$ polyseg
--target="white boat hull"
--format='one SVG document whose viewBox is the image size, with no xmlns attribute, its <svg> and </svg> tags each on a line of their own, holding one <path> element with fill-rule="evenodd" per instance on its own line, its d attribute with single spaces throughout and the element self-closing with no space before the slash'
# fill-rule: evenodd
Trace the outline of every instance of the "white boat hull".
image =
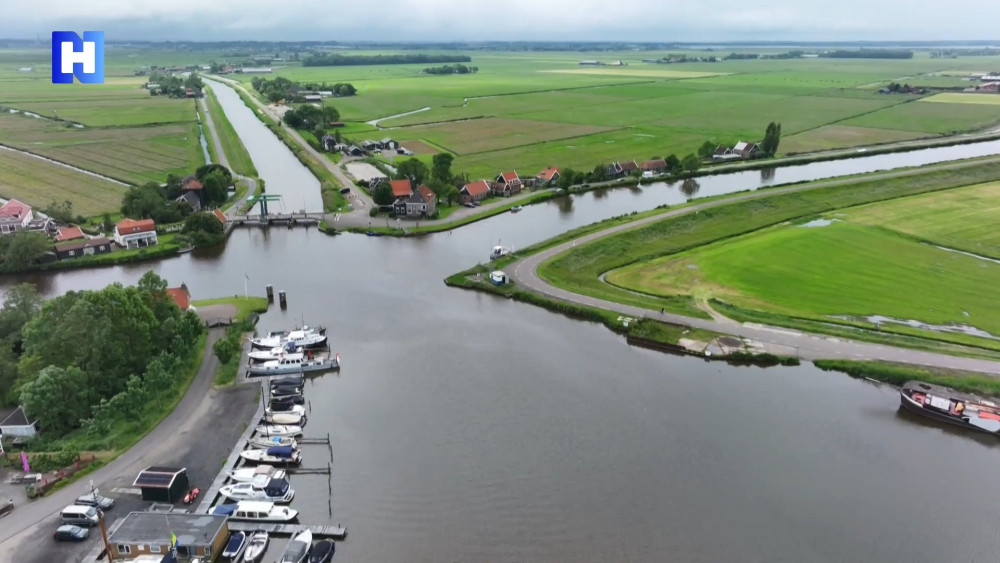
<svg viewBox="0 0 1000 563">
<path fill-rule="evenodd" d="M 219 491 L 221 495 L 235 501 L 262 501 L 271 502 L 277 504 L 289 504 L 294 498 L 294 490 L 290 489 L 287 494 L 280 497 L 268 497 L 261 490 L 259 494 L 248 494 L 234 493 L 231 486 L 224 486 Z"/>
<path fill-rule="evenodd" d="M 265 449 L 274 446 L 288 446 L 298 449 L 298 443 L 294 438 L 288 437 L 273 437 L 255 436 L 249 440 L 249 446 L 256 448 Z"/>
<path fill-rule="evenodd" d="M 339 355 L 334 359 L 320 358 L 293 363 L 282 363 L 281 360 L 274 360 L 260 364 L 250 365 L 247 368 L 247 375 L 252 377 L 259 376 L 267 376 L 290 375 L 323 371 L 327 371 L 339 369 Z"/>
<path fill-rule="evenodd" d="M 300 426 L 304 425 L 305 420 L 304 416 L 297 414 L 288 414 L 279 413 L 275 414 L 264 414 L 263 421 L 270 424 Z"/>
<path fill-rule="evenodd" d="M 301 454 L 298 450 L 292 457 L 281 457 L 267 454 L 267 450 L 253 449 L 255 450 L 245 450 L 240 453 L 240 457 L 249 462 L 277 465 L 299 464 L 301 461 Z"/>
<path fill-rule="evenodd" d="M 268 534 L 265 532 L 256 532 L 250 537 L 242 559 L 247 563 L 255 563 L 263 554 L 266 550 L 269 540 Z"/>
<path fill-rule="evenodd" d="M 286 472 L 281 469 L 272 468 L 268 467 L 269 471 L 262 472 L 262 469 L 267 466 L 261 466 L 261 468 L 255 467 L 243 468 L 227 471 L 227 477 L 231 480 L 238 483 L 244 483 L 251 482 L 260 475 L 266 475 L 270 478 L 275 479 L 282 479 L 286 477 Z"/>
<path fill-rule="evenodd" d="M 301 436 L 303 433 L 302 427 L 298 425 L 278 425 L 269 424 L 265 425 L 259 425 L 256 429 L 257 435 L 268 436 Z"/>
</svg>

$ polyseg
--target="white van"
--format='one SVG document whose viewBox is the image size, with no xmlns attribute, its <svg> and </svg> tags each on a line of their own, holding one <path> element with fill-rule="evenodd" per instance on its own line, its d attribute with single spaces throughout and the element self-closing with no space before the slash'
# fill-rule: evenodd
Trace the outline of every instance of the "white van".
<svg viewBox="0 0 1000 563">
<path fill-rule="evenodd" d="M 64 508 L 60 514 L 61 521 L 66 524 L 90 527 L 98 525 L 98 508 L 91 506 L 86 506 L 72 505 Z"/>
</svg>

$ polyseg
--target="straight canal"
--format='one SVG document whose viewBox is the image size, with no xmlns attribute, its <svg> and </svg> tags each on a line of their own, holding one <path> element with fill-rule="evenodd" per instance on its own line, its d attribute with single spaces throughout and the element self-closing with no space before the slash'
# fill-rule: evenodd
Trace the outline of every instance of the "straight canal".
<svg viewBox="0 0 1000 563">
<path fill-rule="evenodd" d="M 445 288 L 442 277 L 484 260 L 498 237 L 520 247 L 598 219 L 685 199 L 680 187 L 660 184 L 643 188 L 599 191 L 544 203 L 434 236 L 404 239 L 325 235 L 315 230 L 236 230 L 224 246 L 155 263 L 7 278 L 5 284 L 32 280 L 48 295 L 134 281 L 151 268 L 174 284 L 187 283 L 196 298 L 242 293 L 245 267 L 255 294 L 268 283 L 288 292 L 289 308 L 264 314 L 261 329 L 291 326 L 300 320 L 329 326 L 333 350 L 342 354 L 343 370 L 310 381 L 306 393 L 313 406 L 307 434 L 331 435 L 333 446 L 333 517 L 328 517 L 326 476 L 293 476 L 302 523 L 348 525 L 350 533 L 335 557 L 361 562 L 410 561 L 943 561 L 993 560 L 1000 551 L 1000 488 L 993 468 L 1000 457 L 997 441 L 931 426 L 898 410 L 897 392 L 806 365 L 792 368 L 739 368 L 632 348 L 604 328 L 494 296 Z M 744 174 L 698 179 L 702 187 L 726 181 L 729 192 L 752 187 Z M 218 96 L 241 136 L 257 119 L 231 112 L 232 100 Z M 270 156 L 248 145 L 259 171 Z M 836 163 L 845 174 L 867 158 Z"/>
</svg>

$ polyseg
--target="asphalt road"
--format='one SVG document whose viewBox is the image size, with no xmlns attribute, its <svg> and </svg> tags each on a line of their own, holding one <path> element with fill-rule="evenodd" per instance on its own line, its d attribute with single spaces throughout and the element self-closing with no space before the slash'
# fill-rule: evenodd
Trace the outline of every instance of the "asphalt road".
<svg viewBox="0 0 1000 563">
<path fill-rule="evenodd" d="M 173 444 L 185 427 L 205 409 L 205 396 L 210 392 L 214 376 L 219 367 L 219 362 L 212 350 L 215 341 L 226 332 L 224 328 L 209 330 L 204 358 L 193 381 L 182 399 L 173 411 L 154 429 L 131 448 L 109 464 L 99 469 L 85 479 L 93 481 L 100 488 L 108 490 L 106 484 L 120 482 L 122 474 L 131 474 L 136 467 L 153 465 L 162 461 L 158 457 Z M 70 486 L 22 506 L 18 506 L 12 514 L 5 518 L 0 526 L 0 553 L 9 552 L 13 544 L 18 542 L 21 534 L 27 535 L 34 526 L 50 518 L 64 507 L 70 504 L 81 494 L 79 486 Z"/>
<path fill-rule="evenodd" d="M 539 277 L 537 270 L 541 263 L 576 246 L 608 236 L 641 227 L 657 221 L 735 202 L 847 183 L 842 179 L 803 185 L 757 191 L 685 207 L 593 233 L 548 249 L 523 259 L 506 268 L 516 282 L 525 288 L 558 300 L 610 310 L 635 318 L 648 318 L 750 338 L 764 344 L 769 351 L 798 356 L 807 360 L 824 359 L 875 360 L 979 372 L 1000 376 L 1000 362 L 955 356 L 855 341 L 750 323 L 740 324 L 727 319 L 707 320 L 626 305 L 574 293 L 552 286 Z M 884 179 L 922 173 L 929 169 L 948 170 L 980 165 L 984 162 L 999 162 L 998 157 L 972 162 L 960 162 L 943 164 L 915 170 L 903 170 L 870 175 L 869 179 Z"/>
</svg>

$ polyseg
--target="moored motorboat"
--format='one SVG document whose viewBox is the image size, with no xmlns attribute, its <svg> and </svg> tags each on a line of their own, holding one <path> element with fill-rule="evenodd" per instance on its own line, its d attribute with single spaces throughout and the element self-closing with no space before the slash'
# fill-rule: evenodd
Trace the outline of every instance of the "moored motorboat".
<svg viewBox="0 0 1000 563">
<path fill-rule="evenodd" d="M 262 419 L 264 423 L 282 425 L 303 426 L 305 422 L 305 418 L 302 414 L 283 413 L 267 414 L 266 412 Z"/>
<path fill-rule="evenodd" d="M 254 430 L 259 434 L 265 436 L 301 436 L 303 433 L 302 427 L 297 425 L 285 425 L 263 424 L 265 425 L 260 425 Z"/>
<path fill-rule="evenodd" d="M 293 374 L 339 369 L 339 353 L 333 359 L 321 354 L 315 356 L 309 355 L 296 354 L 284 356 L 278 359 L 247 366 L 247 375 L 252 376 L 263 376 Z M 282 388 L 272 388 L 272 392 L 276 389 Z"/>
<path fill-rule="evenodd" d="M 304 378 L 300 376 L 297 377 L 277 378 L 268 381 L 270 388 L 281 387 L 301 387 L 304 383 Z"/>
<path fill-rule="evenodd" d="M 252 338 L 250 341 L 253 348 L 265 350 L 270 350 L 276 348 L 283 348 L 290 344 L 295 347 L 309 349 L 325 347 L 327 343 L 327 337 L 325 333 L 315 329 L 305 327 L 301 330 L 290 331 L 287 336 Z"/>
<path fill-rule="evenodd" d="M 264 477 L 250 482 L 245 482 L 222 486 L 219 491 L 221 495 L 236 501 L 250 500 L 269 501 L 278 504 L 286 504 L 292 501 L 295 493 L 286 479 L 272 479 Z"/>
<path fill-rule="evenodd" d="M 284 401 L 296 401 L 298 405 L 302 403 L 297 401 L 303 396 L 303 389 L 299 387 L 284 386 L 286 387 L 275 387 L 271 388 L 270 393 L 272 399 L 278 399 Z"/>
<path fill-rule="evenodd" d="M 285 446 L 273 446 L 266 449 L 249 449 L 241 452 L 239 456 L 247 461 L 252 462 L 276 465 L 297 464 L 301 463 L 301 450 Z"/>
<path fill-rule="evenodd" d="M 269 540 L 268 533 L 263 531 L 256 531 L 251 535 L 244 553 L 243 558 L 246 563 L 255 563 L 263 554 L 266 550 Z"/>
<path fill-rule="evenodd" d="M 298 511 L 285 506 L 276 506 L 273 502 L 255 501 L 241 501 L 236 503 L 219 504 L 211 510 L 211 514 L 219 514 L 228 516 L 231 520 L 239 520 L 265 522 L 292 522 L 298 517 Z"/>
<path fill-rule="evenodd" d="M 524 208 L 520 205 L 515 205 L 509 210 L 513 213 L 516 213 L 522 210 Z"/>
<path fill-rule="evenodd" d="M 968 429 L 1000 435 L 1000 406 L 994 401 L 969 393 L 963 393 L 947 387 L 916 381 L 909 381 L 900 388 L 900 402 L 903 407 L 913 412 L 935 420 L 960 426 Z"/>
<path fill-rule="evenodd" d="M 281 409 L 265 408 L 265 415 L 270 415 L 287 414 L 301 416 L 305 416 L 306 410 L 304 406 L 300 405 L 288 405 L 288 409 Z"/>
<path fill-rule="evenodd" d="M 305 530 L 292 538 L 279 559 L 279 563 L 303 563 L 308 555 L 310 550 L 312 539 L 312 532 L 309 530 Z"/>
<path fill-rule="evenodd" d="M 335 551 L 335 542 L 328 539 L 324 539 L 315 544 L 310 551 L 309 563 L 328 563 L 333 556 Z"/>
<path fill-rule="evenodd" d="M 246 546 L 246 542 L 247 538 L 245 533 L 237 530 L 230 538 L 225 548 L 222 553 L 222 557 L 227 558 L 234 559 L 238 558 Z"/>
<path fill-rule="evenodd" d="M 291 343 L 281 347 L 277 347 L 269 349 L 252 349 L 248 354 L 248 358 L 253 362 L 261 362 L 274 360 L 288 354 L 302 353 L 302 348 L 298 347 Z"/>
<path fill-rule="evenodd" d="M 263 476 L 269 479 L 281 479 L 286 477 L 286 472 L 282 469 L 267 465 L 261 465 L 253 467 L 247 467 L 231 470 L 227 470 L 227 477 L 233 481 L 238 482 L 250 482 Z"/>
<path fill-rule="evenodd" d="M 265 436 L 254 436 L 249 439 L 249 445 L 254 448 L 268 448 L 274 446 L 285 446 L 293 448 L 298 448 L 298 443 L 293 437 L 283 436 L 273 436 L 269 437 Z"/>
</svg>

